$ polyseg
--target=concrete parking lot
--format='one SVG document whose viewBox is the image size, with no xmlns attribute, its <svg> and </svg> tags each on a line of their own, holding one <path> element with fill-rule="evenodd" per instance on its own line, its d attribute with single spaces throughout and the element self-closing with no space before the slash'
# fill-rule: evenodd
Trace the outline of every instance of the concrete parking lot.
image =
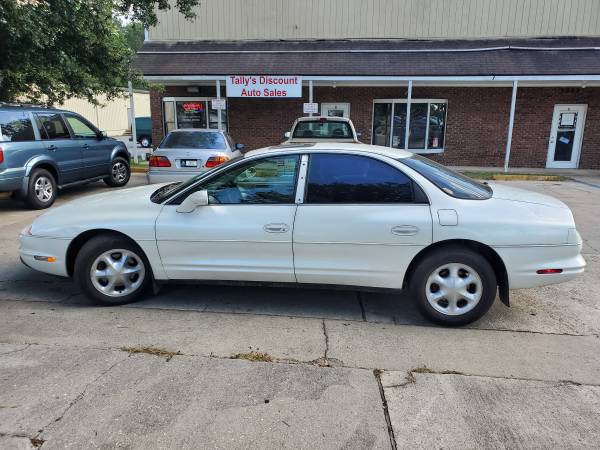
<svg viewBox="0 0 600 450">
<path fill-rule="evenodd" d="M 459 330 L 436 327 L 421 319 L 408 296 L 307 289 L 212 286 L 168 286 L 139 303 L 118 307 L 91 306 L 71 281 L 51 277 L 28 269 L 19 262 L 17 233 L 39 214 L 9 199 L 0 200 L 0 448 L 131 448 L 480 448 L 597 448 L 600 437 L 600 240 L 600 178 L 562 182 L 514 182 L 510 184 L 554 195 L 571 206 L 583 239 L 588 269 L 580 279 L 560 285 L 512 292 L 510 309 L 497 301 L 484 319 Z M 62 192 L 56 204 L 107 189 L 102 182 Z M 130 186 L 144 183 L 143 175 L 134 175 Z"/>
</svg>

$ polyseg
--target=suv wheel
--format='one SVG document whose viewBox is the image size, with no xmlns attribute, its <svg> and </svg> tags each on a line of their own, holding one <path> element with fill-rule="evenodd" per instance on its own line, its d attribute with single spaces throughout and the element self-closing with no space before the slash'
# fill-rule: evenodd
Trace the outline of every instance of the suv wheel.
<svg viewBox="0 0 600 450">
<path fill-rule="evenodd" d="M 415 270 L 410 281 L 412 295 L 416 298 L 419 309 L 427 318 L 438 324 L 449 326 L 458 326 L 467 324 L 480 318 L 489 310 L 495 298 L 497 290 L 497 283 L 494 271 L 488 261 L 482 256 L 467 249 L 455 247 L 441 249 L 432 253 L 423 259 Z"/>
<path fill-rule="evenodd" d="M 102 304 L 109 305 L 117 305 L 131 302 L 137 300 L 149 286 L 152 277 L 149 263 L 139 247 L 127 239 L 117 236 L 105 235 L 93 238 L 84 245 L 76 257 L 74 277 L 86 296 Z"/>
<path fill-rule="evenodd" d="M 53 175 L 48 171 L 44 169 L 34 169 L 30 175 L 26 200 L 27 204 L 32 208 L 37 209 L 42 209 L 50 207 L 56 199 L 57 191 L 56 181 Z"/>
<path fill-rule="evenodd" d="M 110 171 L 110 175 L 103 179 L 106 184 L 112 187 L 118 187 L 123 186 L 127 184 L 131 176 L 130 167 L 128 162 L 125 158 L 121 157 L 117 157 L 112 161 Z"/>
</svg>

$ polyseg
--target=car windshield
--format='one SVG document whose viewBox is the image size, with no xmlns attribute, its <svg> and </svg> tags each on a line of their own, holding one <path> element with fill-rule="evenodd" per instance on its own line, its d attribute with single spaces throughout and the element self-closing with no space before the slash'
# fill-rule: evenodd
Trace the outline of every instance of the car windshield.
<svg viewBox="0 0 600 450">
<path fill-rule="evenodd" d="M 449 195 L 456 198 L 465 199 L 482 200 L 491 198 L 493 192 L 491 187 L 486 184 L 480 183 L 466 176 L 452 170 L 427 158 L 418 155 L 414 155 L 410 157 L 399 159 L 400 162 L 411 168 L 426 178 L 444 192 Z"/>
<path fill-rule="evenodd" d="M 191 149 L 210 149 L 223 150 L 227 149 L 225 140 L 222 134 L 217 132 L 203 131 L 176 131 L 168 134 L 160 145 L 160 149 L 175 149 L 180 148 Z"/>
<path fill-rule="evenodd" d="M 322 139 L 353 139 L 352 129 L 348 123 L 343 121 L 331 121 L 319 119 L 315 119 L 314 121 L 301 121 L 296 124 L 292 138 L 307 139 L 315 138 Z"/>
<path fill-rule="evenodd" d="M 244 158 L 243 156 L 239 156 L 220 165 L 213 169 L 190 178 L 183 182 L 176 182 L 167 184 L 160 187 L 151 194 L 151 201 L 155 203 L 161 203 L 170 197 L 178 194 L 194 184 L 198 181 L 207 177 L 208 176 L 213 174 L 216 170 L 220 170 Z"/>
</svg>

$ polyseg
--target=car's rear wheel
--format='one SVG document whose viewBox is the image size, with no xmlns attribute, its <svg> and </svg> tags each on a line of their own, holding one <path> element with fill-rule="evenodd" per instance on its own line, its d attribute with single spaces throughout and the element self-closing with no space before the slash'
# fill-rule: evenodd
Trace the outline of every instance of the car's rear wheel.
<svg viewBox="0 0 600 450">
<path fill-rule="evenodd" d="M 152 276 L 150 267 L 146 257 L 137 245 L 123 237 L 107 235 L 93 238 L 82 247 L 76 258 L 74 275 L 76 280 L 86 296 L 102 304 L 109 305 L 117 305 L 132 302 L 139 299 L 147 289 L 151 282 Z"/>
<path fill-rule="evenodd" d="M 140 140 L 140 143 L 142 147 L 146 148 L 150 147 L 150 138 L 146 136 L 142 136 Z"/>
<path fill-rule="evenodd" d="M 106 184 L 112 187 L 119 187 L 123 186 L 127 184 L 129 180 L 131 175 L 131 171 L 129 163 L 125 158 L 121 157 L 117 157 L 113 159 L 111 164 L 110 173 L 104 180 Z"/>
<path fill-rule="evenodd" d="M 494 271 L 489 262 L 482 256 L 470 250 L 452 247 L 438 250 L 433 252 L 420 261 L 412 276 L 410 283 L 411 291 L 417 302 L 420 311 L 428 318 L 434 322 L 449 326 L 457 326 L 467 324 L 478 319 L 486 313 L 493 303 L 497 290 L 497 283 Z"/>
<path fill-rule="evenodd" d="M 50 207 L 56 199 L 57 191 L 56 181 L 54 177 L 49 171 L 39 168 L 41 169 L 34 169 L 30 175 L 26 200 L 27 204 L 32 208 L 37 209 L 42 209 Z"/>
</svg>

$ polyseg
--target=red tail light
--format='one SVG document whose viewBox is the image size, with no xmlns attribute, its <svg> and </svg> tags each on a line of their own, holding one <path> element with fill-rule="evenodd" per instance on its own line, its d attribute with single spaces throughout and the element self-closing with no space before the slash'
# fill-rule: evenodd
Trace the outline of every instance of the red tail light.
<svg viewBox="0 0 600 450">
<path fill-rule="evenodd" d="M 216 157 L 211 157 L 206 161 L 205 166 L 205 167 L 210 168 L 212 168 L 224 163 L 230 159 L 229 157 L 225 156 L 214 156 Z"/>
<path fill-rule="evenodd" d="M 555 274 L 562 273 L 563 271 L 563 269 L 541 269 L 536 271 L 537 274 Z"/>
<path fill-rule="evenodd" d="M 2 148 L 0 146 L 0 163 L 1 165 L 4 161 L 4 157 Z"/>
<path fill-rule="evenodd" d="M 152 155 L 149 159 L 149 167 L 171 167 L 171 164 L 168 158 L 164 156 L 156 156 Z"/>
</svg>

